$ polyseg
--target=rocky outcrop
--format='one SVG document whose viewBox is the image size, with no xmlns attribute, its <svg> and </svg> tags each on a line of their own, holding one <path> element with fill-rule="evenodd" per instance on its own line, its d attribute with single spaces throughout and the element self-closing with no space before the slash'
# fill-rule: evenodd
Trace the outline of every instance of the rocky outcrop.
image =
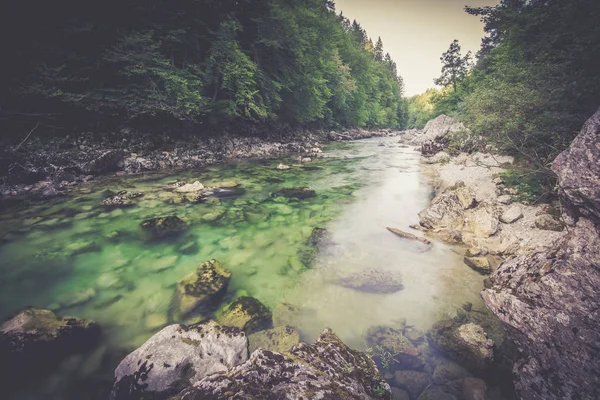
<svg viewBox="0 0 600 400">
<path fill-rule="evenodd" d="M 95 345 L 100 335 L 100 328 L 95 322 L 69 317 L 61 317 L 49 310 L 35 309 L 31 308 L 22 311 L 2 325 L 0 330 L 0 382 L 4 393 L 12 387 L 27 380 L 31 383 L 35 378 L 35 374 L 58 365 L 61 360 L 70 355 L 86 351 Z"/>
<path fill-rule="evenodd" d="M 178 394 L 181 390 L 210 375 L 227 370 L 245 362 L 248 358 L 248 341 L 244 333 L 240 329 L 221 326 L 212 321 L 202 324 L 188 327 L 184 325 L 169 325 L 154 335 L 145 343 L 121 361 L 114 373 L 115 380 L 110 400 L 151 399 L 166 399 Z"/>
<path fill-rule="evenodd" d="M 458 182 L 453 186 L 448 188 L 434 198 L 429 206 L 424 210 L 419 213 L 420 221 L 420 225 L 425 228 L 432 230 L 439 229 L 451 229 L 462 230 L 465 224 L 465 210 L 470 209 L 474 204 L 475 200 L 471 191 L 465 187 L 464 182 Z"/>
<path fill-rule="evenodd" d="M 191 387 L 182 391 L 175 399 L 181 400 L 222 399 L 286 399 L 296 400 L 303 399 L 392 399 L 389 385 L 383 380 L 374 363 L 367 355 L 350 349 L 330 330 L 325 330 L 313 346 L 301 343 L 293 347 L 289 353 L 280 353 L 259 349 L 253 353 L 248 361 L 225 373 L 215 374 L 197 382 Z"/>
<path fill-rule="evenodd" d="M 202 264 L 193 272 L 189 274 L 177 283 L 173 301 L 173 308 L 178 318 L 184 318 L 193 312 L 209 310 L 215 308 L 226 292 L 231 276 L 231 272 L 223 267 L 217 260 L 210 260 Z"/>
<path fill-rule="evenodd" d="M 571 144 L 569 148 L 558 156 L 553 163 L 552 169 L 558 176 L 560 187 L 560 194 L 563 200 L 563 205 L 570 217 L 584 216 L 596 221 L 600 221 L 600 109 L 586 122 L 579 134 Z"/>
<path fill-rule="evenodd" d="M 494 342 L 488 338 L 487 334 L 482 327 L 472 322 L 468 322 L 463 324 L 448 320 L 435 323 L 428 334 L 428 338 L 431 345 L 441 350 L 446 354 L 461 365 L 473 370 L 483 370 L 489 367 L 494 359 Z"/>
<path fill-rule="evenodd" d="M 409 142 L 417 145 L 421 145 L 421 151 L 424 156 L 433 156 L 446 148 L 449 143 L 449 135 L 453 133 L 465 130 L 465 126 L 460 122 L 453 118 L 445 115 L 441 115 L 436 118 L 428 122 L 422 131 L 418 132 L 407 138 Z"/>
<path fill-rule="evenodd" d="M 600 313 L 598 307 L 600 303 L 600 206 L 599 172 L 600 168 L 600 110 L 586 124 L 571 146 L 556 159 L 552 169 L 557 173 L 562 202 L 571 226 L 548 250 L 515 257 L 504 262 L 492 277 L 493 286 L 483 291 L 482 296 L 487 306 L 505 325 L 508 337 L 516 344 L 520 355 L 514 366 L 515 387 L 520 399 L 547 400 L 571 399 L 590 400 L 600 398 Z"/>
</svg>

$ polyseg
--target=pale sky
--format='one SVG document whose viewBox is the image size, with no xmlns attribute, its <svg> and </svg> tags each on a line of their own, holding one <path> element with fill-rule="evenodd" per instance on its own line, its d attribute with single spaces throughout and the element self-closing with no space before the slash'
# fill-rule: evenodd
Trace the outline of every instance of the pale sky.
<svg viewBox="0 0 600 400">
<path fill-rule="evenodd" d="M 433 79 L 439 77 L 441 70 L 441 63 L 439 59 L 454 39 L 459 39 L 463 55 L 470 49 L 475 54 L 480 46 L 481 39 L 484 35 L 483 26 L 478 17 L 472 16 L 464 12 L 464 6 L 492 6 L 498 4 L 500 0 L 335 0 L 337 13 L 343 10 L 343 14 L 351 20 L 356 19 L 375 42 L 380 35 L 384 44 L 384 52 L 389 52 L 398 65 L 398 70 L 405 83 L 405 95 L 410 96 L 424 92 L 428 88 L 435 87 Z"/>
</svg>

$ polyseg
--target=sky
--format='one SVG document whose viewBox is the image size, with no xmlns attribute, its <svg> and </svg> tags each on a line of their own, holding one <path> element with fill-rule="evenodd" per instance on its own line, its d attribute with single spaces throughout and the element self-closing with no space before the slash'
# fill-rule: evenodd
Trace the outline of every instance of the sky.
<svg viewBox="0 0 600 400">
<path fill-rule="evenodd" d="M 484 35 L 483 26 L 478 17 L 467 14 L 464 10 L 464 6 L 492 6 L 498 4 L 500 0 L 335 0 L 336 8 L 352 21 L 356 19 L 375 42 L 380 35 L 384 45 L 384 52 L 389 52 L 397 64 L 399 73 L 404 79 L 406 97 L 421 93 L 434 86 L 433 79 L 441 75 L 441 63 L 440 58 L 454 39 L 458 39 L 464 55 L 469 49 L 475 54 L 480 46 L 481 39 Z"/>
</svg>

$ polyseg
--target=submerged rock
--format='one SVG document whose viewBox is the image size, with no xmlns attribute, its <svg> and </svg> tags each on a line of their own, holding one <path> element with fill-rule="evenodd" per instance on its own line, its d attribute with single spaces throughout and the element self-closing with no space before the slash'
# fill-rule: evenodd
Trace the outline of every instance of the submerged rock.
<svg viewBox="0 0 600 400">
<path fill-rule="evenodd" d="M 1 325 L 0 330 L 0 382 L 2 386 L 2 392 L 6 393 L 9 389 L 23 382 L 31 384 L 37 379 L 35 374 L 58 365 L 61 360 L 70 355 L 87 351 L 97 343 L 100 335 L 100 328 L 95 322 L 69 317 L 60 317 L 50 310 L 34 309 L 26 309 Z"/>
<path fill-rule="evenodd" d="M 179 186 L 175 189 L 176 192 L 181 193 L 188 193 L 199 192 L 205 189 L 204 185 L 199 182 L 200 181 L 195 181 L 194 183 L 186 184 Z"/>
<path fill-rule="evenodd" d="M 125 196 L 126 190 L 115 195 L 110 196 L 106 198 L 100 203 L 102 207 L 111 208 L 116 208 L 133 206 L 135 203 L 129 198 Z"/>
<path fill-rule="evenodd" d="M 464 263 L 472 269 L 482 274 L 488 274 L 492 272 L 491 266 L 487 257 L 464 257 Z"/>
<path fill-rule="evenodd" d="M 242 296 L 229 305 L 222 315 L 217 321 L 223 325 L 239 328 L 249 334 L 268 328 L 272 326 L 272 315 L 267 307 L 255 298 L 247 296 Z"/>
<path fill-rule="evenodd" d="M 488 338 L 486 333 L 482 327 L 473 323 L 468 323 L 462 324 L 451 321 L 442 321 L 433 325 L 428 334 L 430 344 L 440 349 L 449 357 L 462 365 L 473 370 L 483 370 L 490 366 L 494 358 L 494 342 Z"/>
<path fill-rule="evenodd" d="M 225 373 L 212 375 L 196 383 L 191 387 L 182 391 L 175 400 L 233 399 L 363 399 L 367 400 L 376 399 L 391 400 L 390 387 L 382 378 L 373 362 L 366 354 L 349 349 L 331 330 L 325 330 L 313 346 L 301 343 L 293 347 L 289 353 L 279 353 L 260 349 L 255 351 L 248 361 Z"/>
<path fill-rule="evenodd" d="M 89 289 L 85 289 L 71 293 L 64 297 L 60 302 L 60 308 L 70 308 L 82 305 L 87 303 L 93 299 L 96 295 L 96 291 L 92 288 L 87 288 Z"/>
<path fill-rule="evenodd" d="M 152 239 L 160 239 L 180 234 L 187 229 L 187 224 L 182 220 L 176 216 L 168 216 L 166 217 L 160 217 L 147 220 L 141 223 L 140 226 L 145 233 Z"/>
<path fill-rule="evenodd" d="M 251 353 L 260 348 L 276 352 L 285 352 L 290 350 L 292 346 L 300 342 L 300 336 L 297 330 L 288 326 L 281 326 L 275 328 L 255 333 L 248 336 L 249 346 L 249 351 Z"/>
<path fill-rule="evenodd" d="M 404 335 L 402 330 L 394 329 L 390 327 L 380 326 L 370 327 L 367 333 L 366 341 L 368 346 L 373 348 L 374 354 L 373 358 L 376 363 L 388 370 L 405 369 L 420 370 L 425 367 L 425 359 L 421 351 L 410 342 Z"/>
<path fill-rule="evenodd" d="M 418 399 L 430 382 L 430 378 L 426 373 L 418 371 L 406 370 L 395 371 L 394 378 L 394 382 L 395 386 L 405 390 L 409 393 L 411 399 Z"/>
<path fill-rule="evenodd" d="M 333 280 L 334 283 L 347 288 L 372 293 L 388 294 L 398 292 L 404 288 L 399 272 L 393 273 L 389 271 L 376 269 L 364 269 L 357 272 L 349 274 L 350 275 L 341 278 L 337 278 Z"/>
<path fill-rule="evenodd" d="M 216 260 L 210 260 L 200 265 L 197 270 L 189 274 L 177 283 L 174 299 L 174 309 L 179 317 L 184 318 L 191 313 L 195 311 L 201 312 L 205 310 L 215 308 L 226 292 L 231 276 L 231 272 L 226 269 Z"/>
<path fill-rule="evenodd" d="M 285 188 L 280 190 L 277 194 L 287 198 L 291 198 L 300 199 L 300 200 L 309 198 L 316 197 L 316 193 L 314 190 L 307 187 L 299 187 L 297 188 Z"/>
<path fill-rule="evenodd" d="M 158 332 L 140 347 L 123 359 L 114 372 L 115 380 L 110 400 L 150 399 L 167 399 L 178 394 L 181 390 L 210 375 L 227 370 L 245 362 L 248 358 L 247 347 L 248 343 L 245 334 L 236 328 L 224 327 L 212 322 L 188 327 L 184 325 L 170 325 Z"/>
</svg>

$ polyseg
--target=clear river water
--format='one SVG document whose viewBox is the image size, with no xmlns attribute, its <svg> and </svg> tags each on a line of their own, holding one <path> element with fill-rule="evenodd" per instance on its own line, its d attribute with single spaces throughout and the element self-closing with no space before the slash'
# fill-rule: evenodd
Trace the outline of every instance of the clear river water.
<svg viewBox="0 0 600 400">
<path fill-rule="evenodd" d="M 432 194 L 429 179 L 422 170 L 419 153 L 397 143 L 397 139 L 389 138 L 327 145 L 322 157 L 301 165 L 292 158 L 233 162 L 191 171 L 111 179 L 84 185 L 67 198 L 4 211 L 0 218 L 0 319 L 7 318 L 25 306 L 56 309 L 57 313 L 96 320 L 102 327 L 102 343 L 89 354 L 70 357 L 38 385 L 14 398 L 82 398 L 78 386 L 87 386 L 87 392 L 96 392 L 91 382 L 111 383 L 110 373 L 123 355 L 139 345 L 169 321 L 169 309 L 176 282 L 207 260 L 216 259 L 233 273 L 225 303 L 241 295 L 252 295 L 273 310 L 282 302 L 308 309 L 299 325 L 303 341 L 313 341 L 324 327 L 331 327 L 349 347 L 365 349 L 365 332 L 373 325 L 397 326 L 403 322 L 427 331 L 435 321 L 452 316 L 467 301 L 476 309 L 484 309 L 479 296 L 483 277 L 467 267 L 453 248 L 436 240 L 429 252 L 385 230 L 389 226 L 409 231 L 408 225 L 418 223 L 418 212 L 427 206 Z M 401 275 L 404 289 L 390 294 L 367 292 L 338 285 L 338 279 L 367 269 Z M 197 204 L 176 201 L 164 186 L 176 181 L 201 182 L 207 186 L 231 186 L 231 180 L 239 185 L 230 196 Z M 174 214 L 189 223 L 190 229 L 179 237 L 157 242 L 144 240 L 138 224 L 146 219 Z M 332 236 L 329 247 L 320 252 L 311 269 L 304 266 L 299 255 L 314 227 L 326 228 Z M 134 207 L 106 210 L 100 204 L 109 191 L 145 192 Z M 315 190 L 318 196 L 300 201 L 276 196 L 281 188 L 307 186 Z M 277 170 L 278 163 L 290 164 L 290 170 Z"/>
</svg>

